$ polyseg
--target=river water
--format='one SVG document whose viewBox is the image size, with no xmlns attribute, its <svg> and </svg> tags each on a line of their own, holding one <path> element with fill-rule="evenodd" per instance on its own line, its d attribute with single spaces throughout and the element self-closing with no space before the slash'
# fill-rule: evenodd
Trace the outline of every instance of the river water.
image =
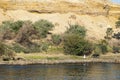
<svg viewBox="0 0 120 80">
<path fill-rule="evenodd" d="M 18 65 L 0 65 L 0 80 L 120 80 L 120 64 L 104 63 L 87 63 L 83 64 L 63 64 L 47 65 L 43 65 L 39 64 L 33 65 L 26 65 L 22 66 Z"/>
</svg>

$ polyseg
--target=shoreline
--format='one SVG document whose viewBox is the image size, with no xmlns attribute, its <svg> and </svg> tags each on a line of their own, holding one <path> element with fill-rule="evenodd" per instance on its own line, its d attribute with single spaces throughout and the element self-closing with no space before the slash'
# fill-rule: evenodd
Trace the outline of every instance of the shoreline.
<svg viewBox="0 0 120 80">
<path fill-rule="evenodd" d="M 70 64 L 79 63 L 77 64 L 90 63 L 119 63 L 120 65 L 120 54 L 117 54 L 109 53 L 105 55 L 101 55 L 100 57 L 94 58 L 90 56 L 86 56 L 86 58 L 83 57 L 85 56 L 81 56 L 67 55 L 61 53 L 59 54 L 49 54 L 41 53 L 43 54 L 38 53 L 30 54 L 18 53 L 20 54 L 17 54 L 15 58 L 16 58 L 15 60 L 3 61 L 4 60 L 0 59 L 0 65 L 27 65 L 42 64 L 68 64 L 66 63 Z"/>
<path fill-rule="evenodd" d="M 120 63 L 120 60 L 116 59 L 112 60 L 106 59 L 107 60 L 99 59 L 90 59 L 84 60 L 86 59 L 82 60 L 76 60 L 70 59 L 72 60 L 24 60 L 10 61 L 0 61 L 0 65 L 28 65 L 41 64 L 76 64 L 74 63 L 78 64 L 77 63 L 81 64 L 86 63 Z"/>
</svg>

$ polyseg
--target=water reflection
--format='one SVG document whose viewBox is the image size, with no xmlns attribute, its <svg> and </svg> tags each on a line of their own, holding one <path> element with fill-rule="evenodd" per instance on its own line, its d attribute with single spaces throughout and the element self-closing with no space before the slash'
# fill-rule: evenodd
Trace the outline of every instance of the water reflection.
<svg viewBox="0 0 120 80">
<path fill-rule="evenodd" d="M 114 64 L 94 63 L 96 64 L 92 63 L 88 63 L 90 64 L 65 64 L 49 65 L 34 65 L 18 66 L 14 66 L 0 65 L 0 80 L 120 80 L 120 64 Z"/>
</svg>

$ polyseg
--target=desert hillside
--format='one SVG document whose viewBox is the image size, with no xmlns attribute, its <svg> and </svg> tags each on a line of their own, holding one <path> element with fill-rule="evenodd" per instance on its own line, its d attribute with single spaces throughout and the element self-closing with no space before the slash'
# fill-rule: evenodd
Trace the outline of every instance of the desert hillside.
<svg viewBox="0 0 120 80">
<path fill-rule="evenodd" d="M 29 0 L 0 0 L 0 23 L 2 23 L 2 21 L 9 20 L 14 20 L 12 21 L 21 20 L 30 20 L 34 22 L 40 19 L 45 19 L 51 21 L 55 26 L 55 27 L 52 32 L 52 33 L 57 34 L 61 34 L 65 31 L 69 24 L 78 24 L 84 26 L 87 30 L 87 38 L 89 38 L 91 40 L 96 40 L 103 39 L 106 33 L 105 33 L 107 28 L 115 28 L 115 23 L 118 18 L 120 15 L 120 5 L 116 5 L 112 3 L 108 0 Z"/>
</svg>

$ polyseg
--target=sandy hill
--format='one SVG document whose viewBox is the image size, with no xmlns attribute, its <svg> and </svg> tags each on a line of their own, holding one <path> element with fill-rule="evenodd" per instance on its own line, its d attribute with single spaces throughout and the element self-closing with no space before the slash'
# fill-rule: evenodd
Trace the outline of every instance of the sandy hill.
<svg viewBox="0 0 120 80">
<path fill-rule="evenodd" d="M 56 34 L 60 34 L 64 32 L 68 26 L 68 23 L 73 24 L 79 24 L 86 27 L 87 31 L 87 38 L 91 39 L 92 40 L 96 40 L 103 39 L 107 28 L 110 27 L 115 28 L 115 22 L 120 15 L 120 5 L 116 5 L 112 3 L 108 0 L 0 0 L 0 23 L 5 20 L 30 20 L 34 22 L 40 19 L 45 19 L 51 21 L 55 26 L 55 27 L 52 32 L 52 33 Z"/>
</svg>

